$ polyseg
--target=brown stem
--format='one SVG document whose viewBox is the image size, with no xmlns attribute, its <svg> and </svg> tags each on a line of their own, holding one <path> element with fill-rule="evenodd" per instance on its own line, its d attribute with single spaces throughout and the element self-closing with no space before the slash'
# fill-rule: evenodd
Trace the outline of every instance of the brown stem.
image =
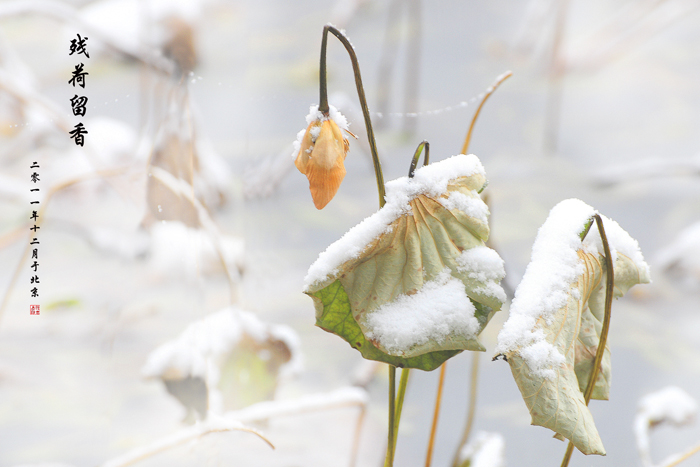
<svg viewBox="0 0 700 467">
<path fill-rule="evenodd" d="M 613 297 L 614 277 L 613 263 L 608 241 L 604 229 L 602 218 L 597 213 L 594 216 L 604 248 L 606 269 L 606 284 L 605 311 L 603 324 L 591 374 L 584 393 L 584 398 L 586 405 L 588 405 L 596 383 L 604 353 L 605 351 L 611 316 L 611 309 Z M 562 462 L 561 467 L 567 467 L 573 451 L 573 443 L 569 442 Z"/>
<path fill-rule="evenodd" d="M 438 389 L 435 406 L 429 442 L 426 460 L 425 467 L 430 467 L 432 460 L 432 455 L 435 439 L 440 408 L 443 389 L 446 369 L 446 362 L 441 365 Z"/>
<path fill-rule="evenodd" d="M 395 429 L 396 389 L 396 367 L 393 365 L 389 365 L 389 419 L 388 442 L 385 466 L 389 467 L 393 467 L 394 456 L 395 436 L 396 436 Z"/>
<path fill-rule="evenodd" d="M 488 98 L 490 97 L 500 84 L 512 75 L 512 71 L 508 71 L 497 78 L 496 82 L 487 90 L 473 117 L 466 137 L 460 154 L 466 154 L 470 143 L 472 133 L 477 119 L 483 106 Z"/>
<path fill-rule="evenodd" d="M 674 467 L 700 451 L 700 444 L 692 448 L 687 451 L 667 464 L 663 465 L 663 467 Z"/>
<path fill-rule="evenodd" d="M 459 444 L 454 456 L 452 466 L 457 467 L 459 462 L 459 455 L 462 448 L 467 442 L 472 429 L 475 416 L 477 395 L 479 362 L 480 352 L 472 352 L 472 364 L 470 382 L 470 393 L 466 426 Z"/>
<path fill-rule="evenodd" d="M 332 26 L 326 25 L 323 30 L 323 35 L 321 48 L 320 69 L 319 73 L 320 83 L 320 98 L 319 109 L 324 115 L 328 115 L 329 109 L 327 94 L 327 84 L 326 61 L 327 38 L 328 32 L 332 33 L 344 46 L 350 57 L 352 64 L 356 86 L 360 103 L 362 109 L 376 176 L 379 195 L 379 203 L 381 208 L 385 202 L 384 198 L 385 192 L 383 175 L 380 161 L 378 155 L 374 133 L 372 127 L 369 109 L 367 103 L 361 77 L 358 60 L 352 45 L 342 32 Z"/>
</svg>

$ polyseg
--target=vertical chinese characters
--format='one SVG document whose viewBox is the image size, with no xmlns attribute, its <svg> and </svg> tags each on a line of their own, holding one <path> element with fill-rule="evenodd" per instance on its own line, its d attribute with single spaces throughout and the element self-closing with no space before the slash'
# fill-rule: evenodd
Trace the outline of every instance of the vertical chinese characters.
<svg viewBox="0 0 700 467">
<path fill-rule="evenodd" d="M 30 279 L 30 294 L 31 298 L 35 298 L 39 297 L 39 290 L 38 285 L 40 282 L 38 273 L 39 265 L 39 247 L 38 232 L 40 228 L 38 224 L 39 214 L 39 195 L 40 189 L 37 183 L 41 181 L 38 170 L 40 167 L 36 161 L 30 165 L 31 173 L 30 178 L 31 186 L 30 191 L 33 195 L 30 201 L 31 209 L 30 220 L 34 222 L 30 229 L 33 233 L 30 243 L 31 249 L 30 268 L 32 271 Z M 30 315 L 40 315 L 40 306 L 37 304 L 30 304 Z"/>
<path fill-rule="evenodd" d="M 74 66 L 74 69 L 68 83 L 74 87 L 78 86 L 84 90 L 86 83 L 86 77 L 89 73 L 84 70 L 84 62 Z M 79 96 L 76 94 L 70 100 L 72 111 L 74 116 L 79 116 L 84 117 L 86 113 L 88 98 L 85 96 Z M 72 39 L 70 43 L 70 55 L 77 54 L 75 55 L 83 54 L 88 59 L 90 57 L 86 48 L 87 37 L 82 38 L 80 34 L 77 34 L 77 39 Z M 71 138 L 75 141 L 76 145 L 84 146 L 84 135 L 89 133 L 88 132 L 81 121 L 69 132 Z"/>
</svg>

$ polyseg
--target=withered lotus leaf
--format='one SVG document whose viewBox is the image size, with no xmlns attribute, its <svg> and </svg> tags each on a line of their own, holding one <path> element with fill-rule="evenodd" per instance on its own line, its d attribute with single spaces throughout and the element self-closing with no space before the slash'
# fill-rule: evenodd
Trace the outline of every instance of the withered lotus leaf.
<svg viewBox="0 0 700 467">
<path fill-rule="evenodd" d="M 397 366 L 431 370 L 462 350 L 485 350 L 476 338 L 506 298 L 499 284 L 504 275 L 503 262 L 496 252 L 483 244 L 488 238 L 488 209 L 478 194 L 486 182 L 482 165 L 475 156 L 460 155 L 417 170 L 413 178 L 406 177 L 387 183 L 386 205 L 351 230 L 327 249 L 311 267 L 306 278 L 305 292 L 314 299 L 318 326 L 343 338 L 366 358 L 390 363 Z"/>
<path fill-rule="evenodd" d="M 532 418 L 532 424 L 546 427 L 556 432 L 558 438 L 568 438 L 583 454 L 605 454 L 605 450 L 583 395 L 591 375 L 600 338 L 604 316 L 606 266 L 599 234 L 595 223 L 582 243 L 579 235 L 587 221 L 597 212 L 579 200 L 565 200 L 554 207 L 539 232 L 533 248 L 532 258 L 510 308 L 510 315 L 499 335 L 496 352 L 505 356 Z M 632 285 L 649 282 L 649 271 L 636 241 L 613 221 L 602 216 L 613 258 L 614 298 L 621 297 Z M 608 399 L 611 377 L 610 349 L 606 347 L 592 394 L 593 399 Z"/>
</svg>

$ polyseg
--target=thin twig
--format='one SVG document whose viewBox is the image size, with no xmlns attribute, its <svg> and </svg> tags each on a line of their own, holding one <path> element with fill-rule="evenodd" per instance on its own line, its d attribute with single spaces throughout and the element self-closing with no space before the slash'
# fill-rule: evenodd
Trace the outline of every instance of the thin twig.
<svg viewBox="0 0 700 467">
<path fill-rule="evenodd" d="M 168 436 L 156 441 L 145 447 L 137 448 L 117 458 L 105 462 L 102 467 L 125 467 L 187 442 L 215 432 L 240 431 L 252 433 L 256 435 L 264 441 L 273 449 L 275 448 L 271 441 L 258 431 L 252 428 L 247 427 L 238 422 L 234 422 L 221 420 L 202 423 L 179 431 L 172 435 Z"/>
<path fill-rule="evenodd" d="M 473 130 L 477 119 L 483 106 L 487 100 L 499 86 L 500 84 L 512 75 L 512 71 L 508 71 L 496 78 L 496 80 L 492 86 L 488 88 L 471 121 L 468 132 L 463 145 L 461 152 L 461 154 L 466 154 L 469 146 Z"/>
<path fill-rule="evenodd" d="M 425 467 L 430 467 L 432 460 L 432 454 L 434 446 L 437 428 L 438 419 L 440 408 L 446 369 L 446 362 L 441 365 L 438 389 L 437 394 L 429 442 L 426 458 Z"/>
<path fill-rule="evenodd" d="M 206 207 L 201 202 L 194 194 L 192 186 L 186 181 L 157 166 L 150 166 L 149 171 L 153 178 L 164 184 L 174 193 L 189 201 L 195 209 L 198 215 L 198 219 L 200 224 L 208 234 L 216 251 L 229 284 L 230 299 L 232 304 L 236 302 L 236 295 L 235 282 L 225 259 L 219 230 Z"/>
<path fill-rule="evenodd" d="M 457 467 L 459 462 L 460 452 L 463 446 L 467 443 L 472 429 L 475 416 L 477 395 L 479 362 L 480 352 L 472 352 L 472 361 L 470 381 L 470 390 L 468 408 L 466 426 L 459 444 L 454 456 L 452 464 L 453 467 Z"/>
<path fill-rule="evenodd" d="M 388 439 L 386 459 L 385 465 L 388 467 L 393 467 L 394 455 L 394 451 L 393 449 L 396 435 L 395 430 L 395 414 L 396 404 L 395 400 L 396 394 L 396 368 L 393 364 L 388 366 L 389 372 L 389 402 L 388 406 L 389 410 L 389 417 Z"/>
<path fill-rule="evenodd" d="M 614 269 L 610 249 L 604 228 L 602 219 L 599 214 L 595 214 L 594 216 L 602 242 L 604 248 L 606 269 L 606 285 L 605 308 L 604 318 L 597 349 L 591 374 L 584 393 L 584 398 L 586 405 L 588 405 L 596 383 L 606 346 L 609 329 L 613 296 L 614 280 Z M 561 467 L 567 467 L 573 452 L 573 444 L 570 440 L 562 462 Z"/>
<path fill-rule="evenodd" d="M 662 467 L 674 467 L 692 456 L 700 451 L 700 444 L 699 444 L 682 454 L 677 457 L 673 456 L 669 459 L 663 461 L 669 463 L 662 463 Z"/>
<path fill-rule="evenodd" d="M 320 96 L 319 111 L 327 115 L 329 110 L 327 91 L 326 54 L 328 32 L 332 33 L 344 46 L 350 57 L 352 64 L 358 96 L 363 113 L 368 138 L 373 161 L 379 196 L 379 203 L 381 208 L 384 204 L 385 188 L 381 164 L 378 155 L 375 138 L 372 126 L 369 109 L 367 103 L 361 77 L 358 60 L 352 45 L 342 32 L 332 26 L 326 25 L 323 30 L 323 35 L 321 49 L 320 69 L 319 73 L 320 81 Z"/>
</svg>

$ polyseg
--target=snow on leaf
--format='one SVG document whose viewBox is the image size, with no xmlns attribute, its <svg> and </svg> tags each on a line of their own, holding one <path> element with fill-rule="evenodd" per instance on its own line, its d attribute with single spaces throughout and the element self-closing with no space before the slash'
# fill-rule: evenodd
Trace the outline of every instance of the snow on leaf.
<svg viewBox="0 0 700 467">
<path fill-rule="evenodd" d="M 292 329 L 283 325 L 263 323 L 252 313 L 232 307 L 228 307 L 188 326 L 178 338 L 163 344 L 152 352 L 142 370 L 143 376 L 161 379 L 170 393 L 188 409 L 187 420 L 194 421 L 196 411 L 200 418 L 206 418 L 207 409 L 214 412 L 240 408 L 255 402 L 272 398 L 279 379 L 299 370 L 301 364 L 298 337 Z"/>
<path fill-rule="evenodd" d="M 347 233 L 324 252 L 309 270 L 304 291 L 314 299 L 318 326 L 343 338 L 366 358 L 390 363 L 397 366 L 432 370 L 461 350 L 485 350 L 476 338 L 505 300 L 505 294 L 498 284 L 504 275 L 503 262 L 494 251 L 485 247 L 489 232 L 485 216 L 474 216 L 461 210 L 460 206 L 476 206 L 484 204 L 475 192 L 485 184 L 483 168 L 475 156 L 460 155 L 416 170 L 414 178 L 405 177 L 388 183 L 385 206 Z M 449 206 L 443 203 L 458 193 L 472 201 Z M 484 206 L 475 212 L 488 212 Z"/>
<path fill-rule="evenodd" d="M 605 450 L 583 396 L 592 368 L 599 341 L 604 312 L 606 267 L 599 232 L 594 224 L 583 243 L 579 235 L 595 210 L 581 201 L 572 199 L 564 201 L 555 206 L 539 232 L 533 248 L 532 259 L 515 294 L 508 319 L 499 335 L 496 352 L 506 356 L 517 384 L 532 416 L 532 424 L 549 428 L 571 441 L 583 454 L 604 454 Z M 601 215 L 609 241 L 614 271 L 614 297 L 620 297 L 634 284 L 649 282 L 649 271 L 636 242 L 616 223 Z M 608 399 L 611 372 L 610 351 L 606 348 L 592 396 L 597 399 Z"/>
<path fill-rule="evenodd" d="M 634 424 L 634 431 L 638 450 L 644 467 L 650 467 L 654 465 L 651 459 L 650 448 L 650 430 L 662 423 L 668 423 L 678 426 L 690 423 L 698 413 L 698 404 L 687 392 L 677 386 L 668 386 L 662 389 L 641 398 L 638 404 L 638 412 Z M 670 462 L 665 461 L 657 465 L 670 465 Z"/>
</svg>

